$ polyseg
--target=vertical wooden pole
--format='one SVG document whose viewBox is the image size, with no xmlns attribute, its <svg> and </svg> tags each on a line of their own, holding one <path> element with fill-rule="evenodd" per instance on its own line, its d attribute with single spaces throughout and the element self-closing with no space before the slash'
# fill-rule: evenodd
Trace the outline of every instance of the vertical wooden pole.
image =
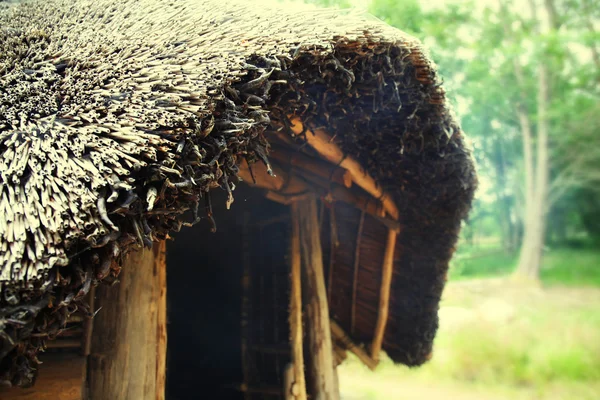
<svg viewBox="0 0 600 400">
<path fill-rule="evenodd" d="M 154 245 L 154 255 L 155 259 L 154 266 L 155 270 L 158 270 L 158 281 L 159 295 L 157 303 L 158 308 L 157 321 L 157 332 L 156 355 L 157 359 L 156 370 L 156 400 L 165 400 L 166 380 L 166 365 L 167 343 L 167 271 L 166 267 L 167 263 L 166 254 L 166 241 L 162 241 Z"/>
<path fill-rule="evenodd" d="M 96 308 L 100 309 L 95 318 L 90 353 L 88 360 L 88 394 L 90 400 L 118 399 L 152 399 L 163 400 L 165 396 L 166 314 L 166 280 L 164 244 L 155 243 L 155 251 L 146 249 L 130 254 L 123 263 L 123 268 L 117 285 L 111 287 L 100 285 L 96 291 Z"/>
<path fill-rule="evenodd" d="M 290 341 L 292 349 L 292 356 L 294 380 L 290 389 L 296 400 L 306 400 L 307 396 L 306 391 L 306 384 L 304 370 L 303 341 L 302 314 L 301 266 L 301 262 L 300 237 L 297 204 L 293 202 L 292 207 L 292 227 L 291 250 L 291 285 L 289 321 L 290 329 Z"/>
<path fill-rule="evenodd" d="M 313 194 L 304 199 L 297 201 L 294 210 L 293 220 L 298 222 L 299 230 L 301 259 L 304 273 L 302 290 L 306 295 L 306 325 L 310 358 L 306 366 L 310 369 L 311 383 L 308 392 L 313 400 L 339 400 L 339 391 L 336 385 L 336 370 L 334 366 L 327 296 L 324 277 L 322 252 L 320 238 L 316 198 Z"/>
<path fill-rule="evenodd" d="M 283 378 L 284 386 L 284 400 L 296 400 L 297 398 L 295 395 L 294 391 L 297 391 L 298 386 L 296 383 L 295 371 L 295 367 L 293 363 L 288 363 L 284 369 L 284 380 Z"/>
<path fill-rule="evenodd" d="M 389 313 L 389 306 L 391 285 L 393 273 L 393 264 L 397 234 L 397 232 L 390 229 L 388 232 L 386 247 L 382 269 L 382 280 L 380 290 L 380 296 L 378 317 L 374 334 L 374 338 L 371 347 L 371 356 L 376 362 L 379 361 L 379 356 L 382 346 Z"/>
</svg>

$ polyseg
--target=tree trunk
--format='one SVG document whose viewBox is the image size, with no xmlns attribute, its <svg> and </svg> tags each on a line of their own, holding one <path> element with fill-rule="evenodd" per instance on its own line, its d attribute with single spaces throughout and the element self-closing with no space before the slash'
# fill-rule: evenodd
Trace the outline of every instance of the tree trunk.
<svg viewBox="0 0 600 400">
<path fill-rule="evenodd" d="M 549 123 L 548 111 L 550 99 L 550 83 L 548 77 L 548 66 L 541 60 L 538 67 L 537 108 L 537 143 L 535 177 L 534 183 L 530 178 L 528 183 L 532 185 L 532 192 L 527 196 L 525 227 L 525 235 L 516 272 L 516 277 L 535 281 L 539 281 L 539 276 L 545 239 L 549 173 L 548 152 L 548 145 Z M 551 27 L 555 27 L 557 23 L 554 19 L 555 15 L 552 0 L 545 0 L 547 19 L 547 24 L 541 24 L 545 30 Z M 527 174 L 534 172 L 528 170 Z"/>
<path fill-rule="evenodd" d="M 140 399 L 163 400 L 165 395 L 166 315 L 166 299 L 165 242 L 155 244 L 155 250 L 143 250 L 130 254 L 124 262 L 119 284 L 111 287 L 103 286 L 97 287 L 95 304 L 99 311 L 94 320 L 94 329 L 88 363 L 89 400 L 119 399 Z"/>
<path fill-rule="evenodd" d="M 511 211 L 511 198 L 507 194 L 506 163 L 505 156 L 504 141 L 504 137 L 496 137 L 494 141 L 494 151 L 492 157 L 493 164 L 496 172 L 496 185 L 494 185 L 496 189 L 496 203 L 499 210 L 499 224 L 502 229 L 502 241 L 503 247 L 506 253 L 511 253 L 515 250 L 514 243 L 514 226 Z M 489 122 L 486 129 L 491 130 Z M 491 118 L 487 118 L 488 122 Z"/>
<path fill-rule="evenodd" d="M 314 195 L 310 195 L 305 199 L 297 201 L 293 206 L 293 220 L 297 221 L 299 230 L 301 262 L 303 267 L 302 290 L 306 300 L 306 326 L 308 342 L 308 358 L 306 362 L 310 379 L 307 394 L 314 400 L 339 400 L 339 392 L 336 386 L 336 376 L 337 372 L 334 366 L 328 303 L 323 268 L 323 260 L 320 237 L 316 199 Z"/>
</svg>

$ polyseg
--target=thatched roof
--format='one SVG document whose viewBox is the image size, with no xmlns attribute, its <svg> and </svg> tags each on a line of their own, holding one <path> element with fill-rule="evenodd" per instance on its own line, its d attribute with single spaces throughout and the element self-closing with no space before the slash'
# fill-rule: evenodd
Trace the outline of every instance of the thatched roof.
<svg viewBox="0 0 600 400">
<path fill-rule="evenodd" d="M 29 383 L 44 334 L 55 335 L 73 310 L 87 310 L 83 300 L 91 285 L 116 279 L 119 260 L 129 251 L 167 237 L 168 232 L 209 215 L 203 210 L 211 189 L 222 188 L 235 197 L 240 161 L 269 163 L 268 129 L 283 132 L 301 143 L 304 135 L 292 135 L 289 118 L 298 118 L 311 130 L 323 127 L 335 136 L 335 144 L 359 163 L 397 203 L 401 228 L 396 247 L 390 314 L 383 347 L 395 361 L 414 366 L 427 360 L 437 326 L 437 308 L 460 223 L 468 211 L 475 186 L 474 168 L 460 129 L 450 111 L 434 67 L 416 39 L 371 18 L 351 13 L 270 9 L 222 1 L 44 0 L 0 7 L 0 379 L 17 384 Z M 359 224 L 351 209 L 339 227 L 341 246 L 353 247 L 356 238 L 343 239 L 343 224 Z M 386 240 L 374 232 L 382 227 L 367 219 L 362 230 L 377 243 Z M 359 314 L 366 322 L 374 319 L 369 300 Z M 343 289 L 331 307 L 345 301 Z M 347 272 L 341 266 L 335 277 L 343 280 Z M 364 341 L 370 340 L 366 331 L 358 334 Z"/>
</svg>

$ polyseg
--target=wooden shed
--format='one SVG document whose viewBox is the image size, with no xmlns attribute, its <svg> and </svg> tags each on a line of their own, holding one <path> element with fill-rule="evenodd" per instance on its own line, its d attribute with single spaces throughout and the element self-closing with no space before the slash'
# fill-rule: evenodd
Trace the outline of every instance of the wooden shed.
<svg viewBox="0 0 600 400">
<path fill-rule="evenodd" d="M 0 4 L 0 398 L 4 399 L 188 399 L 209 397 L 223 399 L 339 399 L 336 368 L 350 351 L 374 370 L 383 351 L 395 362 L 417 367 L 431 357 L 439 303 L 462 220 L 467 216 L 476 184 L 473 162 L 462 132 L 452 114 L 434 67 L 417 40 L 362 13 L 258 6 L 241 2 L 134 0 L 33 0 Z"/>
</svg>

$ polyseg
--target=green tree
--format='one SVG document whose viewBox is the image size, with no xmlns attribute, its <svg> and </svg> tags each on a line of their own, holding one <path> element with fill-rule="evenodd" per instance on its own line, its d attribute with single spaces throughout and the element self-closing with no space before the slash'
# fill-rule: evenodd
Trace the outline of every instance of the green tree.
<svg viewBox="0 0 600 400">
<path fill-rule="evenodd" d="M 470 1 L 449 2 L 438 7 L 414 0 L 372 0 L 369 11 L 382 20 L 418 38 L 428 47 L 444 78 L 448 96 L 459 114 L 463 128 L 473 140 L 486 202 L 493 201 L 495 217 L 507 252 L 520 248 L 519 264 L 514 274 L 532 280 L 538 277 L 547 236 L 565 239 L 567 232 L 566 226 L 581 227 L 591 235 L 600 235 L 600 228 L 592 217 L 600 215 L 600 203 L 597 199 L 600 176 L 600 121 L 598 117 L 600 94 L 600 36 L 596 30 L 600 16 L 599 0 L 530 0 L 526 3 L 514 0 L 499 0 L 495 3 Z M 475 206 L 488 208 L 480 200 Z"/>
</svg>

